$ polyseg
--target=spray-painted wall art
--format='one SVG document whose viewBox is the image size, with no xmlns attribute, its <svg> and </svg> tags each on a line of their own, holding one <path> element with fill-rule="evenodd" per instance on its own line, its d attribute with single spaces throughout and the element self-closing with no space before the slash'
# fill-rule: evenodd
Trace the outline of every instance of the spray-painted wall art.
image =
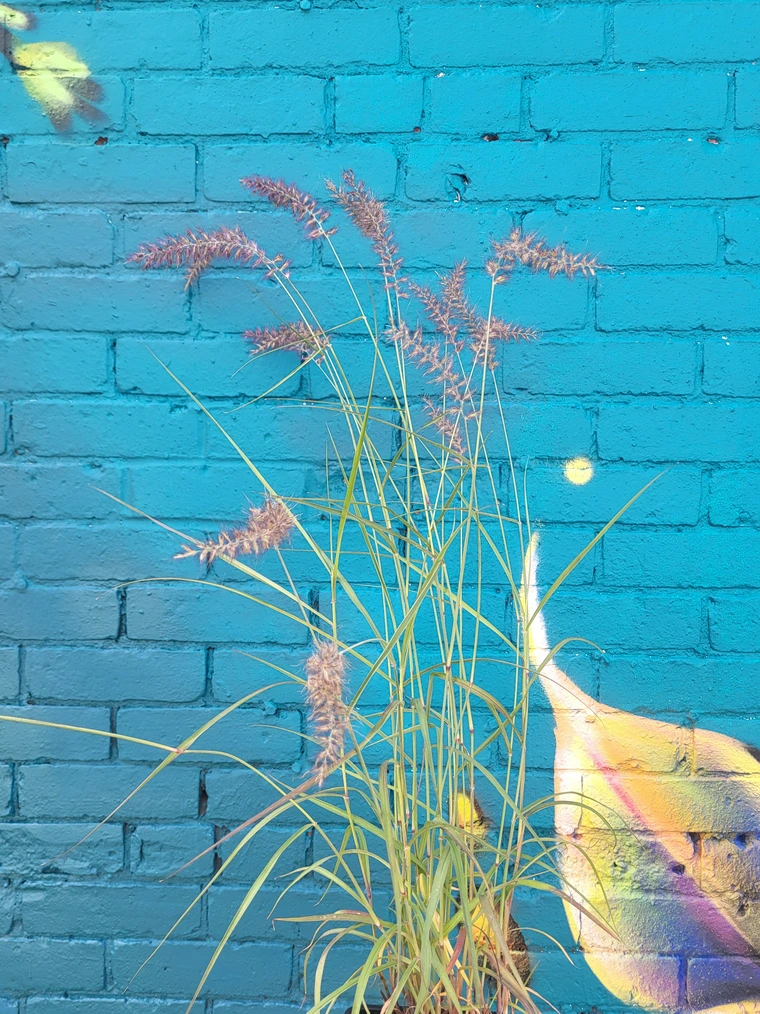
<svg viewBox="0 0 760 1014">
<path fill-rule="evenodd" d="M 37 16 L 0 3 L 0 51 L 28 94 L 39 106 L 57 130 L 65 130 L 71 128 L 74 114 L 96 124 L 104 118 L 97 105 L 103 98 L 102 86 L 92 78 L 90 69 L 80 58 L 75 49 L 65 42 L 24 42 L 21 34 L 37 28 Z"/>
<path fill-rule="evenodd" d="M 564 887 L 571 897 L 565 908 L 571 931 L 593 973 L 612 994 L 624 1002 L 661 1010 L 707 1010 L 754 1011 L 760 1007 L 760 751 L 728 736 L 688 726 L 671 724 L 608 707 L 584 693 L 552 657 L 537 590 L 538 536 L 534 535 L 525 562 L 527 610 L 534 618 L 529 631 L 531 656 L 555 718 L 555 828 L 560 841 L 559 865 Z"/>
</svg>

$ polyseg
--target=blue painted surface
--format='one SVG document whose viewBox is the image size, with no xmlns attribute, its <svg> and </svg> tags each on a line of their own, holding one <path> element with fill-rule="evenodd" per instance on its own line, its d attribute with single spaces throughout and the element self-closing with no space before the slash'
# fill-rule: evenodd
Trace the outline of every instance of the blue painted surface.
<svg viewBox="0 0 760 1014">
<path fill-rule="evenodd" d="M 503 351 L 500 378 L 516 455 L 530 458 L 533 516 L 544 523 L 546 569 L 554 574 L 611 514 L 659 470 L 667 473 L 577 573 L 548 616 L 555 636 L 584 634 L 609 650 L 565 660 L 580 686 L 612 705 L 731 733 L 760 747 L 755 715 L 760 704 L 760 82 L 760 4 L 727 2 L 406 3 L 379 1 L 362 10 L 338 0 L 218 3 L 47 0 L 29 40 L 60 39 L 75 46 L 105 88 L 104 121 L 57 134 L 3 63 L 0 81 L 0 703 L 19 712 L 174 742 L 198 719 L 269 681 L 268 671 L 234 652 L 252 647 L 278 664 L 297 665 L 306 648 L 304 634 L 272 616 L 189 588 L 155 584 L 113 591 L 114 583 L 159 574 L 195 575 L 194 564 L 171 562 L 175 542 L 95 491 L 96 486 L 200 533 L 236 520 L 251 488 L 245 470 L 149 356 L 147 344 L 218 412 L 269 388 L 285 361 L 266 360 L 267 375 L 232 374 L 246 355 L 238 331 L 268 321 L 241 272 L 217 269 L 190 295 L 172 275 L 140 275 L 123 260 L 138 243 L 195 224 L 239 223 L 266 246 L 288 250 L 303 288 L 336 320 L 351 311 L 327 251 L 308 246 L 290 222 L 238 187 L 239 176 L 260 171 L 312 187 L 350 165 L 389 203 L 409 269 L 424 279 L 464 255 L 477 263 L 491 238 L 518 224 L 595 253 L 614 269 L 593 283 L 518 276 L 501 294 L 506 314 L 543 331 L 539 343 Z M 136 982 L 125 1001 L 119 991 L 211 868 L 211 857 L 166 886 L 158 881 L 256 806 L 261 789 L 222 765 L 179 763 L 81 848 L 44 869 L 41 864 L 72 845 L 149 770 L 144 750 L 58 732 L 1 725 L 0 756 L 0 1014 L 178 1014 L 257 860 L 252 854 Z M 215 1014 L 298 1010 L 302 938 L 291 928 L 270 934 L 263 902 L 245 924 L 210 990 Z M 287 412 L 272 398 L 229 420 L 233 430 L 287 493 L 319 488 L 325 434 L 317 428 L 295 434 Z M 308 764 L 291 732 L 303 726 L 303 703 L 293 691 L 277 690 L 261 714 L 266 734 L 232 723 L 233 748 L 288 772 Z M 538 981 L 563 1011 L 620 1009 L 579 960 L 574 969 L 548 950 L 539 957 Z M 539 713 L 530 778 L 536 793 L 550 792 L 551 721 Z M 588 487 L 572 488 L 561 475 L 565 457 L 590 455 L 597 473 Z M 558 907 L 538 898 L 520 918 L 567 937 Z M 344 231 L 341 247 L 352 270 L 368 260 L 367 246 Z M 302 376 L 281 394 L 325 398 L 318 376 Z M 361 343 L 348 336 L 357 378 L 368 376 Z M 317 580 L 305 567 L 303 589 Z"/>
</svg>

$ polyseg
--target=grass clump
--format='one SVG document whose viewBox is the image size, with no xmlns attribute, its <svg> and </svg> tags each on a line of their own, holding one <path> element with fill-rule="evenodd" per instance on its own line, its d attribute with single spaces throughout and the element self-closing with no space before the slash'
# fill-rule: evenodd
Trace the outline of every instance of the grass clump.
<svg viewBox="0 0 760 1014">
<path fill-rule="evenodd" d="M 198 578 L 225 593 L 244 596 L 307 629 L 311 644 L 299 672 L 273 667 L 273 680 L 301 685 L 308 708 L 311 771 L 295 786 L 240 759 L 276 795 L 273 802 L 228 833 L 226 857 L 193 906 L 262 830 L 280 817 L 299 826 L 270 856 L 246 893 L 197 985 L 195 1001 L 235 929 L 274 870 L 284 873 L 283 896 L 295 885 L 318 880 L 327 891 L 319 911 L 298 918 L 315 926 L 304 960 L 313 1014 L 349 1002 L 354 1014 L 375 998 L 389 1012 L 402 1005 L 424 1013 L 538 1009 L 525 938 L 512 913 L 516 892 L 533 889 L 569 899 L 554 862 L 555 842 L 533 824 L 551 801 L 525 798 L 533 671 L 525 636 L 531 620 L 520 585 L 520 570 L 531 536 L 530 516 L 511 459 L 495 368 L 507 344 L 537 337 L 534 329 L 497 315 L 497 295 L 518 265 L 551 274 L 593 276 L 600 264 L 517 231 L 494 244 L 484 269 L 489 288 L 486 306 L 476 307 L 468 293 L 464 261 L 440 277 L 438 289 L 413 281 L 405 270 L 384 204 L 350 171 L 327 186 L 329 197 L 370 243 L 378 264 L 378 284 L 353 277 L 342 263 L 330 210 L 294 185 L 258 175 L 242 181 L 245 187 L 303 225 L 308 239 L 328 249 L 356 308 L 352 321 L 324 321 L 292 276 L 287 257 L 267 252 L 238 228 L 196 231 L 142 245 L 130 259 L 146 268 L 183 267 L 189 287 L 217 260 L 238 261 L 283 293 L 291 316 L 247 332 L 252 370 L 262 358 L 285 349 L 295 358 L 289 376 L 308 367 L 329 384 L 333 398 L 303 411 L 330 413 L 330 444 L 322 495 L 285 497 L 204 406 L 181 385 L 232 444 L 264 495 L 239 528 L 202 538 L 182 532 L 178 557 L 197 556 L 202 565 L 232 568 L 268 594 Z M 338 336 L 349 324 L 363 333 L 371 374 L 368 394 L 356 390 Z M 288 547 L 292 538 L 316 561 L 323 574 L 318 602 L 299 591 L 298 557 Z M 203 733 L 225 715 L 257 697 L 252 692 L 167 753 L 150 779 L 183 753 L 201 751 Z M 281 870 L 293 840 L 315 834 L 314 861 L 294 870 Z M 331 957 L 343 944 L 354 944 L 355 962 L 337 985 L 325 985 Z M 280 568 L 258 568 L 264 553 Z M 415 372 L 424 376 L 427 390 L 419 395 Z M 508 462 L 505 485 L 497 463 Z"/>
</svg>

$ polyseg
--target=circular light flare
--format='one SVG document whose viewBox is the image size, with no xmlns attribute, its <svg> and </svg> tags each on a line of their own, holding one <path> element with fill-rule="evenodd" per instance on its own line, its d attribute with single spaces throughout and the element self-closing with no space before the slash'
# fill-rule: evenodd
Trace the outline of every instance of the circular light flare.
<svg viewBox="0 0 760 1014">
<path fill-rule="evenodd" d="M 579 486 L 587 484 L 593 478 L 594 472 L 594 467 L 591 461 L 586 457 L 582 456 L 568 460 L 564 466 L 564 474 L 566 478 L 571 484 Z"/>
</svg>

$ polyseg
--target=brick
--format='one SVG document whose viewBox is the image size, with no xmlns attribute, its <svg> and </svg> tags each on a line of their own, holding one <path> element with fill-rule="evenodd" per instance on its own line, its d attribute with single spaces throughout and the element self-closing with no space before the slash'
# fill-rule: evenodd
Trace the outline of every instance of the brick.
<svg viewBox="0 0 760 1014">
<path fill-rule="evenodd" d="M 261 939 L 278 942 L 291 940 L 304 942 L 311 937 L 310 923 L 278 921 L 301 916 L 310 916 L 333 910 L 339 907 L 330 895 L 321 905 L 322 893 L 315 889 L 305 890 L 296 888 L 283 895 L 281 885 L 276 887 L 264 886 L 254 904 L 248 908 L 235 930 L 233 939 L 237 941 Z M 235 887 L 213 888 L 209 896 L 209 931 L 213 939 L 220 939 L 235 914 L 245 895 L 245 888 Z"/>
<path fill-rule="evenodd" d="M 152 395 L 185 395 L 163 367 L 162 362 L 199 397 L 218 396 L 247 398 L 260 397 L 271 391 L 273 397 L 291 397 L 299 391 L 301 378 L 299 373 L 285 380 L 298 364 L 297 356 L 287 351 L 269 354 L 255 361 L 249 358 L 249 349 L 241 341 L 225 337 L 200 341 L 170 340 L 145 341 L 141 339 L 124 338 L 117 341 L 116 364 L 117 387 L 123 392 Z"/>
<path fill-rule="evenodd" d="M 423 103 L 423 79 L 406 75 L 383 75 L 361 74 L 348 77 L 338 77 L 335 84 L 336 128 L 339 132 L 356 133 L 394 133 L 409 132 L 420 123 Z"/>
<path fill-rule="evenodd" d="M 760 418 L 754 407 L 728 403 L 690 403 L 681 405 L 658 401 L 625 405 L 604 405 L 599 412 L 599 453 L 602 458 L 610 460 L 645 461 L 756 461 L 760 452 Z"/>
<path fill-rule="evenodd" d="M 15 530 L 12 526 L 0 524 L 0 581 L 8 579 L 13 575 L 16 564 L 16 535 Z"/>
<path fill-rule="evenodd" d="M 741 469 L 720 468 L 712 472 L 710 482 L 709 515 L 711 524 L 723 526 L 737 526 L 743 524 L 760 524 L 760 471 L 744 465 Z"/>
<path fill-rule="evenodd" d="M 703 391 L 708 394 L 722 394 L 732 397 L 760 397 L 760 342 L 743 341 L 734 339 L 729 341 L 727 336 L 719 340 L 710 340 L 705 343 L 704 360 Z"/>
<path fill-rule="evenodd" d="M 555 457 L 574 456 L 588 453 L 591 434 L 590 420 L 582 409 L 576 406 L 558 406 L 545 403 L 527 402 L 523 404 L 508 403 L 504 405 L 504 416 L 512 453 L 515 459 L 528 455 L 532 457 Z M 489 455 L 494 461 L 502 460 L 507 457 L 503 436 L 501 418 L 491 406 L 484 415 L 483 428 L 485 433 L 490 434 Z"/>
<path fill-rule="evenodd" d="M 709 605 L 709 626 L 711 646 L 718 651 L 749 653 L 760 650 L 760 598 L 755 595 L 748 596 L 747 592 L 733 595 L 726 594 L 714 598 Z"/>
<path fill-rule="evenodd" d="M 698 328 L 721 331 L 725 329 L 748 329 L 760 326 L 760 312 L 756 298 L 758 283 L 754 276 L 689 274 L 657 275 L 630 273 L 599 279 L 597 320 L 602 331 L 667 329 L 681 332 Z"/>
<path fill-rule="evenodd" d="M 13 788 L 11 769 L 9 765 L 0 765 L 0 815 L 5 816 L 9 815 L 11 811 L 11 799 Z"/>
<path fill-rule="evenodd" d="M 79 340 L 68 338 L 46 337 L 0 338 L 0 377 L 3 390 L 25 393 L 65 392 L 70 393 L 94 393 L 103 390 L 106 384 L 106 350 L 104 341 L 95 339 Z"/>
<path fill-rule="evenodd" d="M 671 340 L 559 343 L 545 341 L 515 345 L 503 354 L 502 387 L 509 394 L 521 393 L 562 395 L 575 394 L 651 394 L 655 393 L 688 394 L 694 390 L 697 369 L 696 350 L 692 341 Z"/>
<path fill-rule="evenodd" d="M 258 709 L 245 708 L 234 711 L 220 720 L 197 740 L 192 749 L 224 751 L 231 753 L 253 764 L 291 764 L 298 760 L 302 752 L 301 717 L 297 712 L 282 712 L 276 717 L 270 717 Z M 117 717 L 117 733 L 176 746 L 221 712 L 219 709 L 197 708 L 150 709 L 146 708 L 120 708 Z M 155 750 L 137 743 L 119 742 L 119 757 L 124 760 L 152 760 L 155 756 Z M 178 763 L 190 762 L 205 765 L 224 760 L 199 754 L 181 758 Z"/>
<path fill-rule="evenodd" d="M 701 516 L 702 478 L 699 469 L 674 465 L 664 472 L 656 468 L 629 464 L 623 466 L 602 462 L 594 464 L 594 481 L 579 487 L 566 481 L 561 465 L 548 467 L 534 466 L 528 474 L 529 505 L 534 522 L 586 522 L 607 523 L 635 494 L 642 494 L 617 521 L 617 525 L 695 525 Z M 501 479 L 502 487 L 510 498 L 512 480 L 505 466 Z M 653 482 L 644 492 L 645 485 Z"/>
<path fill-rule="evenodd" d="M 406 189 L 409 198 L 416 201 L 449 200 L 561 199 L 598 196 L 601 182 L 601 155 L 599 145 L 590 142 L 536 141 L 537 142 L 457 143 L 449 145 L 445 152 L 415 145 L 410 152 Z"/>
<path fill-rule="evenodd" d="M 400 37 L 396 9 L 366 9 L 361 11 L 310 11 L 307 17 L 300 11 L 273 10 L 213 11 L 209 19 L 211 64 L 214 68 L 235 69 L 247 67 L 283 66 L 291 67 L 322 66 L 327 67 L 354 64 L 361 66 L 393 64 L 399 57 Z"/>
<path fill-rule="evenodd" d="M 452 133 L 516 131 L 519 125 L 522 80 L 520 75 L 501 72 L 495 73 L 456 73 L 436 74 L 430 81 L 430 109 L 425 121 L 425 127 L 437 132 Z"/>
<path fill-rule="evenodd" d="M 760 126 L 760 116 L 757 111 L 757 103 L 760 98 L 760 76 L 751 69 L 743 69 L 736 72 L 736 125 L 740 128 L 750 128 Z"/>
<path fill-rule="evenodd" d="M 16 461 L 0 464 L 0 516 L 22 519 L 83 518 L 104 518 L 124 511 L 111 500 L 95 491 L 94 487 L 107 489 L 118 495 L 120 486 L 120 474 L 117 468 L 96 464 L 83 464 L 45 463 L 25 464 Z"/>
<path fill-rule="evenodd" d="M 0 454 L 5 452 L 8 440 L 7 426 L 8 416 L 8 411 L 4 402 L 0 402 Z"/>
<path fill-rule="evenodd" d="M 0 758 L 10 761 L 107 760 L 109 755 L 110 739 L 106 737 L 42 726 L 2 721 L 0 725 Z M 3 706 L 2 715 L 92 729 L 108 732 L 110 727 L 110 715 L 106 709 L 87 707 L 13 707 Z"/>
<path fill-rule="evenodd" d="M 694 72 L 621 70 L 601 73 L 597 70 L 592 72 L 559 72 L 541 77 L 534 83 L 531 101 L 531 125 L 538 130 L 581 131 L 609 131 L 720 128 L 725 121 L 728 93 L 728 76 L 724 70 Z"/>
<path fill-rule="evenodd" d="M 301 684 L 289 681 L 285 675 L 265 663 L 269 662 L 300 676 L 308 649 L 304 648 L 293 651 L 286 649 L 281 650 L 257 649 L 248 654 L 232 650 L 220 649 L 214 652 L 212 685 L 214 698 L 223 704 L 231 704 L 258 690 L 270 689 L 254 700 L 258 702 L 298 705 L 303 703 L 303 690 Z"/>
<path fill-rule="evenodd" d="M 216 461 L 212 463 L 189 462 L 183 465 L 140 463 L 131 464 L 127 471 L 127 500 L 140 505 L 154 516 L 162 518 L 197 518 L 207 524 L 211 521 L 237 522 L 241 517 L 241 509 L 250 499 L 254 500 L 263 493 L 258 482 L 242 461 L 233 464 Z M 324 493 L 324 466 L 287 463 L 267 463 L 265 470 L 268 481 L 284 496 L 317 496 Z M 209 534 L 217 527 L 212 525 Z"/>
<path fill-rule="evenodd" d="M 222 418 L 225 430 L 240 447 L 246 448 L 260 460 L 289 462 L 298 459 L 302 461 L 323 464 L 328 447 L 332 458 L 338 452 L 350 461 L 351 445 L 348 430 L 341 419 L 336 419 L 333 409 L 318 402 L 291 402 L 271 406 L 262 401 L 248 406 L 245 410 Z M 221 432 L 210 430 L 207 443 L 207 453 L 216 458 L 237 458 L 238 453 Z M 369 431 L 379 454 L 390 458 L 392 433 L 382 422 L 369 423 Z"/>
<path fill-rule="evenodd" d="M 42 457 L 88 457 L 101 459 L 105 457 L 192 456 L 199 448 L 201 432 L 201 415 L 195 408 L 182 407 L 176 410 L 163 402 L 93 401 L 39 401 L 18 403 L 14 413 L 14 421 L 17 446 Z"/>
<path fill-rule="evenodd" d="M 130 638 L 137 640 L 195 640 L 213 642 L 223 642 L 305 644 L 307 635 L 306 628 L 231 590 L 213 589 L 196 589 L 190 586 L 176 587 L 138 585 L 127 591 L 127 629 Z M 276 601 L 278 605 L 287 604 L 264 589 L 256 589 L 255 593 L 263 602 Z"/>
<path fill-rule="evenodd" d="M 600 699 L 606 704 L 626 710 L 651 714 L 674 712 L 679 715 L 720 711 L 731 712 L 733 718 L 738 705 L 733 693 L 741 695 L 740 710 L 755 711 L 754 700 L 760 696 L 756 690 L 760 659 L 731 659 L 730 678 L 726 671 L 725 659 L 714 656 L 701 658 L 660 655 L 624 655 L 618 652 L 607 652 L 600 666 Z M 574 675 L 568 664 L 567 672 Z"/>
<path fill-rule="evenodd" d="M 24 666 L 26 686 L 30 695 L 37 700 L 125 703 L 136 701 L 179 703 L 196 700 L 204 693 L 206 679 L 205 660 L 202 650 L 174 648 L 170 650 L 150 649 L 124 645 L 117 648 L 67 648 L 43 647 L 26 649 Z"/>
<path fill-rule="evenodd" d="M 494 313 L 522 325 L 535 327 L 541 336 L 550 331 L 560 330 L 564 333 L 582 328 L 590 318 L 588 281 L 578 278 L 571 281 L 563 277 L 551 278 L 547 273 L 537 274 L 527 270 L 517 270 L 507 286 L 497 288 L 493 306 Z M 483 272 L 471 276 L 469 291 L 472 301 L 484 312 L 488 312 L 490 283 Z M 514 346 L 502 346 L 497 351 L 497 360 L 508 365 Z"/>
<path fill-rule="evenodd" d="M 41 640 L 48 639 L 77 640 L 93 640 L 116 637 L 118 625 L 118 607 L 115 593 L 109 589 L 82 587 L 30 587 L 23 590 L 9 590 L 0 592 L 0 635 L 12 638 Z"/>
<path fill-rule="evenodd" d="M 165 824 L 159 825 L 139 824 L 129 838 L 130 860 L 130 871 L 139 877 L 161 879 L 177 872 L 177 879 L 195 879 L 208 877 L 213 871 L 214 853 L 210 852 L 182 872 L 178 869 L 212 845 L 214 840 L 213 827 L 195 822 L 191 824 Z"/>
<path fill-rule="evenodd" d="M 501 587 L 484 587 L 479 601 L 476 587 L 464 585 L 460 590 L 464 600 L 472 606 L 477 602 L 482 615 L 492 624 L 491 628 L 479 627 L 479 646 L 503 649 L 503 639 L 492 629 L 504 630 L 508 591 L 506 579 Z M 336 608 L 341 636 L 348 644 L 364 641 L 374 633 L 364 614 L 339 589 L 336 599 Z M 431 600 L 425 600 L 415 618 L 415 641 L 421 645 L 440 645 L 440 634 Z M 362 590 L 361 601 L 364 608 L 382 630 L 377 618 L 383 615 L 383 596 L 379 588 L 367 587 Z M 472 643 L 475 624 L 471 614 L 462 617 L 460 635 L 465 644 Z M 402 616 L 402 607 L 397 594 L 390 593 L 390 606 L 395 616 Z M 391 631 L 393 622 L 389 621 Z"/>
<path fill-rule="evenodd" d="M 205 996 L 212 990 L 213 996 L 262 998 L 284 996 L 288 988 L 291 970 L 291 947 L 285 944 L 230 944 L 224 950 L 201 994 Z M 140 995 L 163 996 L 190 995 L 215 948 L 212 942 L 170 941 L 164 944 L 161 962 L 151 961 L 130 985 L 130 992 Z M 123 991 L 129 983 L 136 970 L 151 952 L 152 945 L 129 941 L 120 941 L 115 944 L 112 959 L 115 987 Z"/>
<path fill-rule="evenodd" d="M 153 768 L 149 765 L 43 764 L 39 765 L 23 765 L 19 770 L 19 814 L 26 819 L 54 818 L 101 820 L 132 793 Z M 119 812 L 119 819 L 182 819 L 195 816 L 198 808 L 198 774 L 190 768 L 172 766 L 139 790 Z M 154 754 L 156 762 L 163 758 L 164 753 L 157 750 Z"/>
<path fill-rule="evenodd" d="M 27 577 L 45 580 L 106 580 L 123 581 L 144 578 L 163 568 L 178 547 L 177 540 L 155 524 L 139 521 L 119 527 L 41 524 L 24 527 L 20 534 L 20 567 Z"/>
<path fill-rule="evenodd" d="M 27 92 L 22 83 L 17 77 L 0 80 L 0 104 L 6 112 L 3 119 L 3 128 L 12 136 L 56 135 L 57 129 L 38 104 Z M 73 119 L 78 133 L 100 134 L 104 131 L 121 131 L 124 125 L 125 95 L 124 85 L 118 77 L 98 75 L 97 80 L 103 91 L 101 100 L 93 103 L 99 114 L 97 120 L 92 122 L 85 118 L 74 115 Z"/>
<path fill-rule="evenodd" d="M 604 538 L 604 583 L 624 587 L 729 587 L 760 588 L 760 579 L 754 563 L 760 550 L 760 532 L 750 531 L 735 532 L 699 529 L 689 532 L 611 532 Z"/>
<path fill-rule="evenodd" d="M 236 274 L 213 272 L 202 277 L 199 289 L 199 311 L 201 327 L 210 332 L 235 332 L 299 319 L 290 299 L 276 282 L 262 281 L 261 273 Z M 302 299 L 312 307 L 322 327 L 333 328 L 352 320 L 357 316 L 356 302 L 344 280 L 329 279 L 312 275 L 297 278 L 296 285 Z M 298 365 L 297 356 L 290 356 L 291 370 Z M 375 278 L 375 291 L 380 295 L 382 283 Z M 356 323 L 353 333 L 360 332 L 363 325 Z M 366 287 L 366 280 L 361 277 L 361 283 Z M 360 278 L 354 277 L 354 285 Z"/>
<path fill-rule="evenodd" d="M 167 930 L 192 903 L 198 893 L 195 886 L 177 884 L 158 886 L 139 885 L 57 884 L 48 886 L 43 883 L 30 885 L 21 892 L 21 914 L 24 932 L 33 936 L 60 936 L 109 938 L 116 937 L 154 937 L 165 926 Z M 200 905 L 195 905 L 174 933 L 180 937 L 192 936 L 200 931 Z"/>
<path fill-rule="evenodd" d="M 5 991 L 26 993 L 29 989 L 29 984 L 33 982 L 37 990 L 50 992 L 63 991 L 95 991 L 104 987 L 104 944 L 94 941 L 56 940 L 44 939 L 23 939 L 6 937 L 0 940 L 0 961 L 3 967 L 2 986 Z"/>
<path fill-rule="evenodd" d="M 725 216 L 726 260 L 730 263 L 754 265 L 760 263 L 760 210 L 751 205 L 731 204 L 726 207 Z"/>
<path fill-rule="evenodd" d="M 241 177 L 259 173 L 283 179 L 306 189 L 322 202 L 326 195 L 316 181 L 326 177 L 337 180 L 343 170 L 355 165 L 362 166 L 362 177 L 380 199 L 393 196 L 396 183 L 397 159 L 390 147 L 385 144 L 349 142 L 326 147 L 312 146 L 307 166 L 303 159 L 302 147 L 298 142 L 265 144 L 207 145 L 205 151 L 205 195 L 213 201 L 233 201 L 237 203 L 264 202 L 238 183 Z"/>
<path fill-rule="evenodd" d="M 0 647 L 0 700 L 11 700 L 16 698 L 19 692 L 19 671 L 18 650 L 14 647 Z"/>
<path fill-rule="evenodd" d="M 284 1002 L 270 1002 L 262 1003 L 255 1001 L 236 1001 L 216 1000 L 215 1005 L 218 1014 L 254 1014 L 254 1007 L 263 1014 L 296 1014 L 296 1005 L 288 1004 Z"/>
<path fill-rule="evenodd" d="M 153 201 L 192 201 L 195 196 L 195 146 L 191 144 L 160 145 L 110 144 L 101 146 L 66 144 L 30 144 L 10 145 L 6 155 L 8 176 L 7 193 L 11 200 L 20 203 L 50 202 L 55 203 L 143 203 Z"/>
<path fill-rule="evenodd" d="M 127 997 L 91 997 L 29 997 L 26 1001 L 27 1010 L 32 1014 L 183 1014 L 188 1004 L 180 1000 L 142 999 Z"/>
<path fill-rule="evenodd" d="M 760 187 L 754 169 L 760 156 L 760 142 L 746 138 L 713 144 L 705 139 L 682 138 L 677 140 L 637 140 L 632 142 L 616 141 L 612 144 L 611 169 L 611 196 L 615 199 L 679 199 L 721 198 L 728 199 L 760 196 Z"/>
<path fill-rule="evenodd" d="M 66 39 L 99 74 L 103 70 L 183 69 L 196 67 L 200 64 L 201 46 L 200 20 L 195 10 L 163 10 L 159 9 L 149 12 L 134 10 L 47 10 L 34 35 L 28 38 L 41 39 L 49 37 Z"/>
<path fill-rule="evenodd" d="M 16 905 L 16 898 L 15 893 L 12 888 L 6 887 L 0 891 L 0 927 L 4 935 L 9 934 L 14 921 Z"/>
<path fill-rule="evenodd" d="M 6 326 L 14 330 L 59 330 L 64 323 L 70 331 L 113 332 L 140 330 L 163 332 L 186 332 L 188 325 L 181 286 L 173 277 L 110 276 L 86 277 L 51 274 L 2 279 L 0 294 Z"/>
<path fill-rule="evenodd" d="M 702 265 L 715 263 L 718 238 L 718 219 L 710 209 L 694 207 L 652 207 L 640 209 L 628 206 L 599 208 L 570 208 L 560 205 L 554 208 L 541 207 L 525 216 L 522 227 L 527 231 L 536 232 L 551 244 L 563 242 L 574 252 L 593 254 L 606 266 L 651 265 Z"/>
<path fill-rule="evenodd" d="M 324 81 L 315 77 L 231 77 L 151 77 L 135 81 L 132 107 L 139 132 L 146 134 L 207 136 L 231 134 L 260 135 L 318 132 L 323 129 Z"/>
<path fill-rule="evenodd" d="M 710 1002 L 709 998 L 715 995 L 716 989 L 723 988 L 723 994 L 732 998 L 747 995 L 747 990 L 757 990 L 760 977 L 756 964 L 750 959 L 735 956 L 727 957 L 720 961 L 713 957 L 702 957 L 697 956 L 688 958 L 687 985 L 689 1002 L 701 1007 L 705 1001 Z"/>
<path fill-rule="evenodd" d="M 206 779 L 206 789 L 208 797 L 207 819 L 213 820 L 216 824 L 223 823 L 231 828 L 263 809 L 279 797 L 261 778 L 248 771 L 237 769 L 224 771 L 217 768 L 207 772 Z M 293 787 L 299 783 L 300 774 L 278 771 L 276 776 Z M 253 838 L 252 859 L 261 864 L 261 855 Z M 278 827 L 276 833 L 281 834 Z"/>
<path fill-rule="evenodd" d="M 392 390 L 399 390 L 400 383 L 398 365 L 394 352 L 386 353 L 385 366 L 373 371 L 374 360 L 367 355 L 367 338 L 342 336 L 337 353 L 340 357 L 341 368 L 350 379 L 353 395 L 357 398 L 367 398 L 371 390 L 376 399 L 389 398 Z M 305 388 L 310 398 L 318 401 L 336 397 L 334 381 L 316 364 L 310 364 L 305 371 Z M 410 369 L 405 376 L 407 396 L 410 400 L 429 395 L 435 390 L 435 384 L 419 369 Z"/>
<path fill-rule="evenodd" d="M 425 269 L 434 268 L 449 268 L 462 257 L 477 267 L 491 251 L 491 240 L 507 237 L 514 225 L 511 214 L 499 208 L 476 208 L 461 202 L 454 207 L 428 206 L 394 211 L 391 218 L 394 235 L 407 266 Z M 374 264 L 377 256 L 371 251 L 370 242 L 358 233 L 345 231 L 339 235 L 336 245 L 342 263 L 348 267 Z M 323 250 L 323 262 L 333 266 L 336 262 L 329 250 Z"/>
<path fill-rule="evenodd" d="M 614 55 L 617 60 L 637 62 L 664 61 L 673 63 L 686 62 L 714 62 L 754 60 L 760 56 L 760 4 L 754 3 L 716 2 L 708 2 L 659 4 L 655 3 L 623 3 L 616 6 L 614 14 Z"/>
<path fill-rule="evenodd" d="M 550 641 L 554 643 L 564 637 L 585 637 L 604 649 L 618 647 L 630 650 L 659 649 L 696 649 L 700 643 L 701 603 L 698 595 L 681 591 L 676 599 L 672 595 L 638 592 L 602 593 L 598 590 L 585 593 L 575 590 L 558 593 L 547 605 L 546 610 Z"/>
<path fill-rule="evenodd" d="M 260 831 L 232 857 L 232 853 L 241 840 L 237 835 L 219 846 L 217 854 L 221 861 L 231 860 L 220 877 L 219 885 L 223 886 L 232 883 L 248 887 L 262 871 L 267 859 L 277 852 L 303 823 L 294 827 L 282 826 L 279 819 L 275 826 L 271 823 Z M 283 852 L 278 862 L 265 884 L 281 891 L 284 882 L 279 877 L 306 865 L 311 838 L 304 830 Z M 234 810 L 234 800 L 228 810 L 229 823 L 222 826 L 225 831 L 238 824 L 242 816 L 240 810 Z M 271 928 L 263 935 L 270 939 L 281 940 L 290 938 L 288 934 L 273 933 Z M 255 808 L 247 813 L 255 813 L 263 804 L 254 803 Z M 249 800 L 250 793 L 244 797 Z M 267 802 L 273 801 L 268 797 Z M 329 823 L 329 816 L 325 815 Z"/>
<path fill-rule="evenodd" d="M 594 5 L 562 5 L 548 11 L 526 5 L 480 8 L 457 4 L 445 7 L 418 7 L 413 12 L 410 25 L 410 59 L 414 66 L 502 66 L 516 63 L 523 64 L 583 63 L 600 60 L 603 50 L 603 28 L 602 11 Z"/>
<path fill-rule="evenodd" d="M 111 874 L 121 869 L 123 864 L 123 834 L 121 826 L 107 825 L 99 829 L 96 835 L 79 844 L 92 830 L 92 824 L 23 822 L 3 824 L 0 828 L 0 872 L 5 876 L 17 874 L 22 876 L 39 875 L 41 868 L 48 874 L 64 873 L 80 876 Z"/>
<path fill-rule="evenodd" d="M 86 266 L 97 267 L 111 264 L 113 257 L 113 227 L 107 216 L 99 210 L 79 213 L 17 210 L 7 208 L 0 211 L 0 261 L 15 261 L 23 266 L 38 267 Z"/>
</svg>

